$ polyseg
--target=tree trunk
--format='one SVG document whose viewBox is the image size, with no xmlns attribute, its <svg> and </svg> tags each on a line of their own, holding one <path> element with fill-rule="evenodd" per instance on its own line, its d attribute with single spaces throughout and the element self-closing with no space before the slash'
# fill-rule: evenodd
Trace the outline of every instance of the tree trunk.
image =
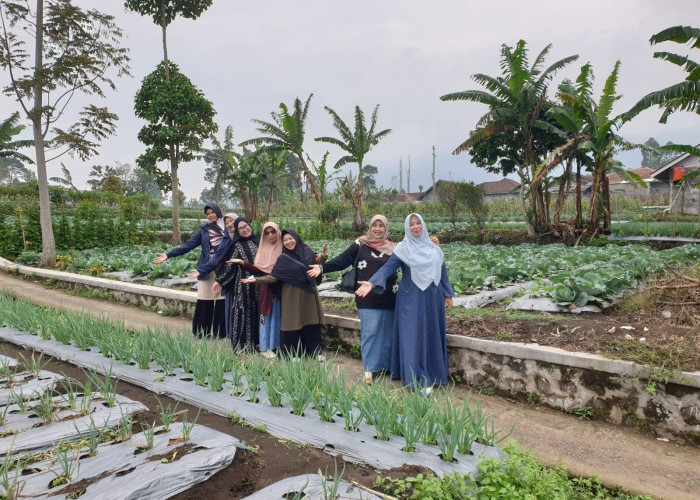
<svg viewBox="0 0 700 500">
<path fill-rule="evenodd" d="M 363 215 L 364 193 L 364 189 L 363 166 L 361 160 L 358 164 L 358 169 L 359 173 L 357 183 L 358 201 L 358 205 L 355 210 L 355 218 L 354 222 L 359 231 L 364 229 Z"/>
<path fill-rule="evenodd" d="M 321 199 L 318 193 L 318 189 L 311 173 L 304 159 L 302 154 L 297 154 L 297 155 L 301 162 L 302 167 L 304 171 L 305 176 L 307 180 L 307 185 L 310 186 L 312 194 L 313 194 L 316 200 L 317 204 L 321 205 Z"/>
<path fill-rule="evenodd" d="M 602 197 L 604 216 L 603 226 L 603 230 L 604 234 L 611 234 L 611 203 L 609 191 L 609 183 L 607 175 L 604 174 L 602 181 Z"/>
<path fill-rule="evenodd" d="M 177 246 L 182 243 L 179 225 L 179 190 L 178 167 L 178 161 L 175 149 L 175 145 L 171 144 L 170 147 L 171 173 L 171 184 L 173 205 L 172 212 L 172 217 L 173 231 L 171 243 Z"/>
<path fill-rule="evenodd" d="M 582 201 L 581 178 L 581 165 L 577 160 L 576 185 L 576 210 L 575 225 L 578 229 L 582 229 L 583 225 L 582 212 Z"/>
<path fill-rule="evenodd" d="M 559 224 L 561 221 L 561 213 L 563 209 L 563 205 L 567 195 L 570 183 L 571 172 L 572 166 L 573 158 L 569 158 L 560 183 L 559 191 L 555 205 L 555 211 L 553 219 L 555 224 Z"/>
<path fill-rule="evenodd" d="M 602 188 L 603 177 L 605 170 L 599 167 L 594 170 L 594 179 L 593 183 L 588 216 L 588 230 L 589 234 L 592 234 L 599 228 L 600 206 L 599 208 L 600 200 L 600 196 Z"/>
<path fill-rule="evenodd" d="M 39 190 L 40 222 L 42 237 L 42 256 L 39 263 L 39 267 L 56 267 L 56 255 L 54 234 L 52 224 L 50 201 L 44 144 L 42 129 L 43 87 L 37 83 L 34 88 L 34 105 L 32 109 L 30 118 L 32 122 L 33 133 L 37 170 L 37 175 Z M 43 69 L 43 14 L 44 4 L 43 0 L 37 0 L 36 17 L 35 62 L 34 76 L 38 82 L 37 74 Z"/>
<path fill-rule="evenodd" d="M 520 198 L 523 215 L 527 230 L 528 236 L 533 237 L 535 236 L 535 229 L 530 220 L 528 213 L 526 201 L 526 195 L 524 183 L 524 177 L 522 174 L 522 167 L 518 167 L 520 171 L 520 181 L 521 179 L 520 188 Z"/>
<path fill-rule="evenodd" d="M 162 41 L 164 57 L 163 59 L 166 79 L 166 81 L 169 81 L 169 65 L 167 49 L 167 42 L 166 33 L 167 25 L 165 21 L 165 8 L 166 0 L 161 0 L 161 19 L 162 37 Z"/>
<path fill-rule="evenodd" d="M 274 189 L 272 186 L 269 191 L 268 199 L 267 200 L 265 214 L 263 222 L 267 222 L 269 219 L 269 215 L 271 210 L 271 206 L 273 202 L 274 196 Z"/>
</svg>

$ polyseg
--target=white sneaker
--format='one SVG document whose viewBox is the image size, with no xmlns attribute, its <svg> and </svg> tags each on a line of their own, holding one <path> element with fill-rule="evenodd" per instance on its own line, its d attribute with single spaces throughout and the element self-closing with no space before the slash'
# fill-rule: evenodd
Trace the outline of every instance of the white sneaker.
<svg viewBox="0 0 700 500">
<path fill-rule="evenodd" d="M 317 360 L 320 362 L 324 362 L 325 360 L 325 356 L 320 354 L 320 355 L 317 356 Z"/>
<path fill-rule="evenodd" d="M 373 373 L 370 371 L 365 371 L 364 373 L 364 377 L 366 384 L 371 385 L 373 381 Z"/>
<path fill-rule="evenodd" d="M 261 354 L 263 357 L 271 359 L 276 357 L 276 353 L 274 351 L 270 350 L 267 350 L 261 353 Z"/>
</svg>

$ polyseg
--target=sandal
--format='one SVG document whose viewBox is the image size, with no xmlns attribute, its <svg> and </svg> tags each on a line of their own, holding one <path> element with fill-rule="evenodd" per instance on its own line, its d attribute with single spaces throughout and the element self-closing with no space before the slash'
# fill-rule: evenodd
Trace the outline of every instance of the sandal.
<svg viewBox="0 0 700 500">
<path fill-rule="evenodd" d="M 367 385 L 371 385 L 373 381 L 373 373 L 370 371 L 365 371 L 364 374 L 364 378 Z"/>
</svg>

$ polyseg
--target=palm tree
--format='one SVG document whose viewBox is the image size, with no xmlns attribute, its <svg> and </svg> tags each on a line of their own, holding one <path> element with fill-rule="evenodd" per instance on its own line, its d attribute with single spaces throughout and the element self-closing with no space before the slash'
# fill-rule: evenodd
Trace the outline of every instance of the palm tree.
<svg viewBox="0 0 700 500">
<path fill-rule="evenodd" d="M 519 40 L 514 49 L 504 43 L 501 47 L 501 60 L 502 76 L 493 77 L 483 74 L 474 74 L 471 78 L 487 90 L 468 90 L 443 95 L 440 99 L 444 101 L 471 101 L 489 105 L 489 111 L 481 117 L 476 126 L 467 139 L 454 150 L 452 154 L 458 154 L 470 149 L 495 135 L 507 134 L 515 140 L 517 144 L 510 144 L 503 152 L 503 156 L 516 164 L 521 181 L 521 200 L 523 213 L 531 236 L 535 236 L 535 227 L 544 223 L 547 219 L 541 182 L 532 182 L 537 164 L 536 144 L 542 137 L 542 112 L 547 103 L 546 96 L 548 85 L 556 72 L 579 57 L 575 55 L 561 59 L 543 70 L 541 68 L 552 44 L 546 46 L 538 55 L 530 67 L 525 40 Z M 529 220 L 526 200 L 529 196 L 530 207 L 535 217 L 534 226 Z"/>
<path fill-rule="evenodd" d="M 282 151 L 287 151 L 295 155 L 299 159 L 307 184 L 319 205 L 322 201 L 314 178 L 305 160 L 303 146 L 306 121 L 311 98 L 314 94 L 310 94 L 303 107 L 299 98 L 294 99 L 293 114 L 290 114 L 287 107 L 284 103 L 280 104 L 281 113 L 272 112 L 273 123 L 255 119 L 251 120 L 258 125 L 257 130 L 263 136 L 242 142 L 241 146 L 253 145 L 267 149 L 275 153 Z M 303 200 L 303 194 L 299 180 L 300 195 Z"/>
<path fill-rule="evenodd" d="M 655 52 L 654 57 L 666 60 L 681 67 L 688 73 L 684 81 L 650 93 L 640 100 L 626 115 L 625 119 L 629 120 L 641 112 L 653 106 L 658 106 L 664 109 L 659 122 L 666 123 L 669 116 L 676 111 L 687 111 L 700 114 L 700 63 L 692 60 L 688 57 L 668 52 Z M 666 29 L 652 36 L 650 40 L 651 45 L 663 42 L 670 41 L 682 44 L 688 43 L 691 48 L 700 49 L 700 28 L 695 28 L 688 26 L 674 26 Z"/>
<path fill-rule="evenodd" d="M 349 185 L 350 181 L 346 178 L 354 211 L 353 229 L 359 231 L 364 227 L 363 218 L 364 184 L 363 164 L 365 155 L 383 138 L 390 134 L 391 128 L 375 132 L 379 106 L 378 104 L 373 111 L 369 128 L 366 128 L 364 114 L 359 106 L 355 106 L 355 127 L 352 131 L 333 109 L 325 106 L 326 111 L 332 116 L 334 126 L 340 135 L 340 139 L 332 137 L 319 137 L 314 140 L 334 144 L 342 149 L 346 154 L 337 161 L 334 167 L 337 169 L 349 163 L 358 163 L 358 175 L 354 187 Z"/>
<path fill-rule="evenodd" d="M 21 162 L 34 163 L 31 158 L 17 151 L 20 149 L 33 146 L 33 140 L 14 140 L 15 136 L 21 133 L 25 126 L 17 124 L 19 120 L 19 112 L 15 112 L 8 118 L 0 123 L 0 159 L 14 159 Z"/>
</svg>

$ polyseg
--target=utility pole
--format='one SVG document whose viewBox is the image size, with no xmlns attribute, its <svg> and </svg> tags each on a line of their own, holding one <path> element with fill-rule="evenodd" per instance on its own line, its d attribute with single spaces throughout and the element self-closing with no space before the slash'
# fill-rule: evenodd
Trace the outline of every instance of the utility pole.
<svg viewBox="0 0 700 500">
<path fill-rule="evenodd" d="M 432 187 L 434 191 L 435 185 L 435 162 L 436 158 L 435 147 L 433 144 L 432 149 Z"/>
<path fill-rule="evenodd" d="M 407 192 L 410 193 L 411 191 L 410 184 L 411 168 L 410 155 L 408 155 L 408 163 L 407 182 Z"/>
<path fill-rule="evenodd" d="M 402 158 L 400 158 L 399 161 L 399 192 L 402 193 L 404 192 L 403 187 L 403 175 Z"/>
</svg>

